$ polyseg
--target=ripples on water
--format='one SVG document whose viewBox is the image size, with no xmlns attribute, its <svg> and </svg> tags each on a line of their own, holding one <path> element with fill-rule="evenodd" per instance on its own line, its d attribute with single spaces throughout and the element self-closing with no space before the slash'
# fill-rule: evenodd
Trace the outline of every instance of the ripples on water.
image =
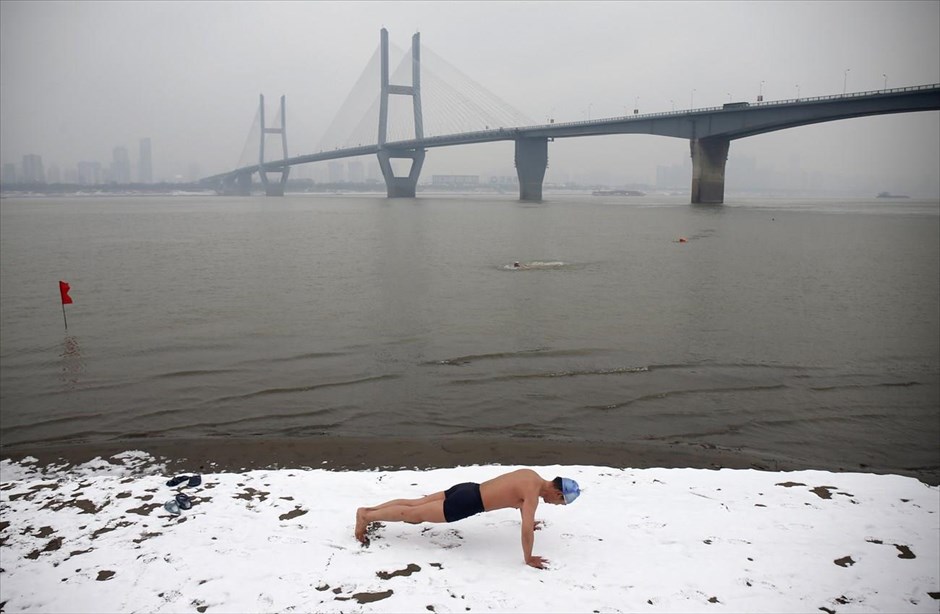
<svg viewBox="0 0 940 614">
<path fill-rule="evenodd" d="M 539 206 L 483 197 L 406 200 L 290 196 L 283 199 L 196 198 L 3 200 L 2 212 L 2 373 L 2 444 L 13 445 L 183 437 L 464 436 L 624 444 L 641 440 L 709 446 L 830 467 L 875 466 L 898 470 L 936 470 L 940 465 L 940 378 L 938 374 L 938 209 L 937 203 L 906 203 L 897 211 L 878 203 L 749 202 L 704 208 L 649 196 L 640 206 L 613 199 L 559 196 Z M 70 281 L 69 331 L 64 333 L 55 282 Z"/>
</svg>

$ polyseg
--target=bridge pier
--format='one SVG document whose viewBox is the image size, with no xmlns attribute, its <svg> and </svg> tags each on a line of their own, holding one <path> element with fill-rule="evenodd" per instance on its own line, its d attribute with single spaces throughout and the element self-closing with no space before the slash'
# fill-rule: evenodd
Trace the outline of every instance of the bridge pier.
<svg viewBox="0 0 940 614">
<path fill-rule="evenodd" d="M 265 183 L 264 187 L 266 196 L 278 196 L 283 197 L 285 193 L 285 188 L 284 181 L 280 181 L 276 183 L 270 182 Z M 282 176 L 282 177 L 287 175 L 287 171 L 285 171 Z"/>
<path fill-rule="evenodd" d="M 387 198 L 414 198 L 416 194 L 416 187 L 425 157 L 424 149 L 401 151 L 392 151 L 384 149 L 378 152 L 378 160 L 387 188 Z M 391 164 L 392 158 L 401 159 L 412 159 L 412 164 L 408 176 L 396 177 Z"/>
<path fill-rule="evenodd" d="M 251 173 L 243 173 L 235 175 L 231 175 L 224 177 L 221 181 L 221 191 L 222 195 L 250 196 L 252 184 L 252 177 Z"/>
<path fill-rule="evenodd" d="M 519 182 L 520 196 L 520 201 L 542 202 L 542 185 L 548 161 L 548 139 L 544 137 L 533 137 L 531 138 L 516 138 L 515 143 L 515 165 Z"/>
<path fill-rule="evenodd" d="M 722 204 L 724 197 L 725 169 L 731 139 L 724 137 L 691 138 L 690 146 L 692 165 L 691 204 Z"/>
</svg>

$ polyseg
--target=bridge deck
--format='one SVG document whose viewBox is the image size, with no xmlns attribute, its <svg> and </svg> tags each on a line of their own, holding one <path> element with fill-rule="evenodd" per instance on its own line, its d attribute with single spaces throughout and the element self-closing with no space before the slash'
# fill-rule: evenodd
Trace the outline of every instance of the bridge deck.
<svg viewBox="0 0 940 614">
<path fill-rule="evenodd" d="M 522 138 L 565 138 L 617 134 L 650 134 L 690 139 L 719 136 L 734 139 L 810 124 L 873 115 L 940 110 L 940 84 L 932 84 L 849 94 L 753 103 L 733 103 L 720 107 L 712 107 L 683 111 L 675 111 L 511 128 L 503 128 L 385 143 L 384 149 L 393 150 L 425 149 L 458 145 L 514 140 Z M 201 183 L 217 183 L 227 178 L 259 171 L 278 171 L 285 167 L 321 161 L 377 154 L 381 148 L 378 144 L 302 155 L 242 168 L 201 179 Z"/>
</svg>

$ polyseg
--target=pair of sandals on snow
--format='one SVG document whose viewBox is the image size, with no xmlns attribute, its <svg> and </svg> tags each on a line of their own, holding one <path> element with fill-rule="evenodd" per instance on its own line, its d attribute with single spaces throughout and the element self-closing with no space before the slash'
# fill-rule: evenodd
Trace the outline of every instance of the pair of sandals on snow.
<svg viewBox="0 0 940 614">
<path fill-rule="evenodd" d="M 178 493 L 173 500 L 167 501 L 164 505 L 164 509 L 175 516 L 180 515 L 181 511 L 191 509 L 193 504 L 191 498 L 187 495 L 183 493 Z M 167 486 L 175 487 L 185 482 L 188 487 L 195 487 L 201 484 L 201 476 L 197 475 L 190 476 L 186 475 L 182 475 L 173 478 L 167 482 Z"/>
</svg>

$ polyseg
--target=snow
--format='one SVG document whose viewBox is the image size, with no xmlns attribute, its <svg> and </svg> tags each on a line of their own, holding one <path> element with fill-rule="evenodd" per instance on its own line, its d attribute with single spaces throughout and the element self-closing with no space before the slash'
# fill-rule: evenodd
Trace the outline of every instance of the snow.
<svg viewBox="0 0 940 614">
<path fill-rule="evenodd" d="M 584 491 L 571 506 L 540 505 L 535 516 L 545 525 L 536 534 L 534 553 L 551 561 L 544 571 L 523 564 L 518 511 L 501 509 L 449 524 L 383 523 L 371 533 L 371 544 L 364 548 L 353 537 L 356 508 L 396 498 L 418 497 L 466 481 L 483 481 L 518 467 L 487 465 L 423 470 L 341 471 L 307 468 L 202 474 L 201 486 L 168 487 L 164 464 L 144 453 L 133 451 L 75 466 L 39 466 L 35 459 L 0 463 L 0 607 L 5 612 L 808 612 L 937 612 L 940 604 L 940 490 L 910 477 L 816 471 L 779 472 L 721 469 L 620 469 L 592 466 L 532 466 L 546 480 L 559 475 L 577 480 Z M 194 506 L 173 517 L 162 506 L 180 490 L 193 497 Z"/>
</svg>

